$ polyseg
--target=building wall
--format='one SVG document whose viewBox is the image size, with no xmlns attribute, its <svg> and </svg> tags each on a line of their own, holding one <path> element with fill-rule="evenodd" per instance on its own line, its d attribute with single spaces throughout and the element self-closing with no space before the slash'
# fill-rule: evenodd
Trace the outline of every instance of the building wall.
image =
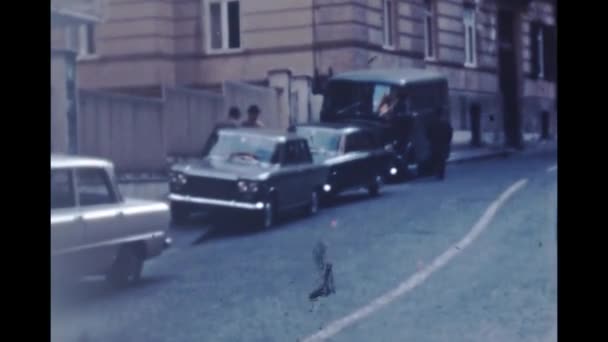
<svg viewBox="0 0 608 342">
<path fill-rule="evenodd" d="M 128 171 L 162 171 L 166 164 L 166 156 L 165 151 L 166 141 L 163 122 L 163 106 L 160 101 L 123 95 L 119 95 L 87 90 L 79 90 L 80 107 L 79 116 L 79 131 L 81 138 L 81 153 L 85 155 L 100 157 L 112 160 L 119 172 Z"/>
<path fill-rule="evenodd" d="M 312 74 L 312 23 L 311 0 L 240 0 L 241 51 L 221 54 L 211 54 L 206 51 L 206 38 L 204 30 L 204 9 L 202 0 L 160 0 L 140 1 L 119 0 L 110 2 L 106 20 L 98 26 L 97 35 L 99 58 L 80 61 L 80 83 L 83 88 L 141 87 L 157 85 L 189 85 L 202 86 L 217 85 L 225 81 L 259 81 L 264 79 L 268 70 L 275 68 L 291 68 L 294 73 Z"/>
<path fill-rule="evenodd" d="M 52 53 L 51 56 L 51 152 L 56 153 L 68 153 L 68 119 L 67 115 L 68 105 L 67 91 L 66 87 L 67 81 L 67 58 L 62 54 L 56 54 Z"/>
<path fill-rule="evenodd" d="M 530 78 L 531 68 L 531 57 L 530 24 L 533 21 L 539 21 L 546 25 L 555 25 L 555 6 L 548 2 L 535 1 L 531 4 L 526 12 L 522 14 L 521 35 L 522 48 L 521 53 L 523 74 L 526 76 L 523 81 L 522 102 L 522 110 L 524 115 L 522 125 L 522 129 L 524 133 L 537 133 L 541 131 L 541 116 L 543 111 L 549 112 L 550 116 L 550 134 L 556 137 L 557 131 L 557 123 L 556 84 L 543 80 L 535 80 Z"/>
<path fill-rule="evenodd" d="M 168 158 L 199 156 L 216 122 L 225 120 L 228 106 L 238 106 L 243 113 L 251 103 L 251 99 L 255 99 L 261 110 L 261 118 L 267 127 L 279 127 L 282 123 L 279 118 L 277 93 L 275 89 L 255 86 L 234 82 L 225 82 L 224 93 L 215 93 L 178 87 L 164 87 L 162 99 L 152 99 L 145 97 L 86 90 L 79 90 L 80 111 L 79 126 L 79 134 L 81 138 L 81 154 L 100 157 L 112 160 L 118 172 L 166 172 Z"/>
<path fill-rule="evenodd" d="M 224 81 L 258 82 L 265 79 L 270 69 L 290 69 L 293 75 L 312 75 L 315 67 L 324 74 L 330 68 L 336 73 L 354 69 L 388 67 L 413 67 L 433 69 L 447 74 L 451 88 L 452 118 L 455 127 L 469 129 L 469 109 L 474 102 L 482 106 L 482 127 L 487 131 L 495 131 L 502 119 L 501 97 L 498 85 L 497 28 L 497 4 L 510 5 L 507 1 L 480 1 L 476 14 L 477 67 L 464 67 L 465 45 L 462 0 L 436 0 L 435 37 L 436 60 L 424 60 L 424 0 L 395 0 L 395 46 L 388 48 L 383 45 L 383 0 L 240 0 L 242 49 L 235 53 L 209 54 L 206 50 L 203 0 L 112 0 L 107 6 L 105 22 L 98 25 L 97 33 L 99 58 L 80 62 L 79 79 L 83 88 L 146 87 L 168 85 L 190 86 L 219 89 Z M 555 116 L 555 105 L 549 99 L 555 99 L 555 84 L 522 78 L 521 97 L 523 115 L 522 129 L 535 130 L 539 124 L 529 123 L 537 119 L 538 108 L 549 108 Z M 549 24 L 554 22 L 555 10 L 549 1 L 534 0 L 521 16 L 521 25 L 517 29 L 521 37 L 521 71 L 526 74 L 530 70 L 529 22 L 537 18 Z M 374 58 L 372 65 L 367 65 Z"/>
</svg>

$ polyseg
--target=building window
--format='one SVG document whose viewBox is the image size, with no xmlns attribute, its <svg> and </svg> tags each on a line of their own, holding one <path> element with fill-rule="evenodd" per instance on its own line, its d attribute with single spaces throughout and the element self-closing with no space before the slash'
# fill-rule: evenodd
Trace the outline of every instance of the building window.
<svg viewBox="0 0 608 342">
<path fill-rule="evenodd" d="M 204 0 L 206 17 L 206 24 L 205 28 L 206 32 L 207 48 L 208 52 L 217 52 L 241 49 L 240 26 L 240 6 L 239 1 L 233 0 Z"/>
<path fill-rule="evenodd" d="M 66 29 L 66 42 L 67 48 L 77 52 L 78 58 L 92 56 L 96 54 L 95 35 L 95 28 L 94 24 L 85 24 L 77 26 L 71 26 Z"/>
<path fill-rule="evenodd" d="M 394 0 L 383 0 L 383 42 L 384 46 L 389 47 L 394 47 L 394 11 L 395 13 L 394 4 Z"/>
<path fill-rule="evenodd" d="M 475 9 L 474 7 L 465 7 L 464 11 L 464 15 L 465 43 L 465 66 L 476 66 L 477 64 L 476 24 Z"/>
<path fill-rule="evenodd" d="M 95 28 L 93 24 L 80 25 L 79 40 L 79 50 L 78 56 L 90 56 L 96 54 L 95 37 Z"/>
<path fill-rule="evenodd" d="M 555 27 L 545 25 L 539 22 L 532 22 L 530 26 L 531 71 L 533 79 L 544 79 L 550 81 L 555 81 L 556 77 L 556 65 L 555 61 L 556 55 L 555 32 Z"/>
<path fill-rule="evenodd" d="M 425 55 L 426 59 L 436 59 L 435 42 L 435 19 L 434 2 L 431 0 L 425 0 L 424 3 L 425 7 L 424 24 L 425 46 Z"/>
</svg>

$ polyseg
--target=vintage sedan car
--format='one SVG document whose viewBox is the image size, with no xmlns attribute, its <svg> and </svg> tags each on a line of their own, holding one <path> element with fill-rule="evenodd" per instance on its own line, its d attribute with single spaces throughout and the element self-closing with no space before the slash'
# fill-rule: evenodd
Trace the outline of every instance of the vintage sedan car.
<svg viewBox="0 0 608 342">
<path fill-rule="evenodd" d="M 121 285 L 138 280 L 141 276 L 144 261 L 161 254 L 172 242 L 168 234 L 170 215 L 167 203 L 123 198 L 117 186 L 112 163 L 103 159 L 56 155 L 51 155 L 51 253 L 53 278 L 58 279 L 104 274 L 109 281 L 117 285 Z"/>
<path fill-rule="evenodd" d="M 372 196 L 378 195 L 387 174 L 394 174 L 398 171 L 393 165 L 394 153 L 388 151 L 374 139 L 374 136 L 370 130 L 363 127 L 348 123 L 319 123 L 298 125 L 295 128 L 295 132 L 308 140 L 315 162 L 325 165 L 329 168 L 328 177 L 325 183 L 323 191 L 324 199 L 328 200 L 344 190 L 365 188 Z"/>
<path fill-rule="evenodd" d="M 306 140 L 292 133 L 265 129 L 238 128 L 220 130 L 208 147 L 204 158 L 173 166 L 170 175 L 170 201 L 172 217 L 175 222 L 184 222 L 193 211 L 201 210 L 213 213 L 240 212 L 254 214 L 256 225 L 266 228 L 273 225 L 278 213 L 295 208 L 305 208 L 308 214 L 314 214 L 318 209 L 319 194 L 325 184 L 328 169 L 314 163 Z"/>
</svg>

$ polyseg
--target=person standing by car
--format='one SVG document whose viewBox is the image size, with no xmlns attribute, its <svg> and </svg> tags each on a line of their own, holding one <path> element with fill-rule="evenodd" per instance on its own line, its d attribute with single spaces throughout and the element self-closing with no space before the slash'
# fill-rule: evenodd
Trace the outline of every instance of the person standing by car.
<svg viewBox="0 0 608 342">
<path fill-rule="evenodd" d="M 397 104 L 397 99 L 396 95 L 395 95 L 391 93 L 391 94 L 386 95 L 381 101 L 380 105 L 378 109 L 378 113 L 379 117 L 386 119 L 389 119 L 393 114 L 394 116 L 394 111 Z"/>
<path fill-rule="evenodd" d="M 206 155 L 212 145 L 217 141 L 218 137 L 218 131 L 222 129 L 231 128 L 238 128 L 240 125 L 241 111 L 236 107 L 234 106 L 229 108 L 227 120 L 218 122 L 215 126 L 213 130 L 202 151 L 202 155 Z"/>
<path fill-rule="evenodd" d="M 432 169 L 433 173 L 438 179 L 443 180 L 445 177 L 446 162 L 449 157 L 453 133 L 453 129 L 446 114 L 440 114 L 439 120 L 431 125 L 430 136 L 430 140 L 432 152 Z"/>
<path fill-rule="evenodd" d="M 248 116 L 246 120 L 242 123 L 242 127 L 247 127 L 260 128 L 265 127 L 259 119 L 260 111 L 259 107 L 256 105 L 251 105 L 248 109 L 247 114 L 248 112 Z"/>
<path fill-rule="evenodd" d="M 218 122 L 215 126 L 214 131 L 217 131 L 218 129 L 227 128 L 236 128 L 240 125 L 239 121 L 241 117 L 241 113 L 239 109 L 238 108 L 233 106 L 229 110 L 228 115 L 228 119 L 225 121 Z"/>
</svg>

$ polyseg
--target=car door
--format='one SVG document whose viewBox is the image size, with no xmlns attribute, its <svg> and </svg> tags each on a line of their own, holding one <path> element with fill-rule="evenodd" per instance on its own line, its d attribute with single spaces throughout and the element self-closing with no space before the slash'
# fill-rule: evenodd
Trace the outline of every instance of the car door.
<svg viewBox="0 0 608 342">
<path fill-rule="evenodd" d="M 370 152 L 363 150 L 364 146 L 361 131 L 346 134 L 344 149 L 346 160 L 342 168 L 342 174 L 347 176 L 345 180 L 350 187 L 368 183 L 369 175 L 369 170 L 366 169 L 366 160 Z"/>
<path fill-rule="evenodd" d="M 76 197 L 74 187 L 74 177 L 73 170 L 68 168 L 51 169 L 51 235 L 52 274 L 55 276 L 62 274 L 64 270 L 69 270 L 70 272 L 77 271 L 74 256 L 84 241 L 84 227 L 80 212 L 76 203 Z"/>
<path fill-rule="evenodd" d="M 300 176 L 298 177 L 298 181 L 303 203 L 309 203 L 313 189 L 317 186 L 321 185 L 319 181 L 321 179 L 318 173 L 318 168 L 313 163 L 313 159 L 308 144 L 307 140 L 303 139 L 298 142 L 298 154 L 300 162 L 299 161 L 300 167 L 299 168 Z"/>
<path fill-rule="evenodd" d="M 83 261 L 92 273 L 102 272 L 110 267 L 113 262 L 118 250 L 117 240 L 123 237 L 124 216 L 119 205 L 119 198 L 113 186 L 107 169 L 100 167 L 86 167 L 75 169 L 77 197 L 84 226 L 84 248 L 87 254 Z"/>
<path fill-rule="evenodd" d="M 379 174 L 379 167 L 381 155 L 379 150 L 374 147 L 376 147 L 374 142 L 373 137 L 370 132 L 366 131 L 359 132 L 359 150 L 362 154 L 361 161 L 361 175 L 363 183 L 370 183 L 375 176 Z"/>
<path fill-rule="evenodd" d="M 302 204 L 308 196 L 302 188 L 301 180 L 304 172 L 302 162 L 302 158 L 300 150 L 299 141 L 295 140 L 285 143 L 283 160 L 281 166 L 281 179 L 279 195 L 286 207 L 293 207 Z"/>
</svg>

